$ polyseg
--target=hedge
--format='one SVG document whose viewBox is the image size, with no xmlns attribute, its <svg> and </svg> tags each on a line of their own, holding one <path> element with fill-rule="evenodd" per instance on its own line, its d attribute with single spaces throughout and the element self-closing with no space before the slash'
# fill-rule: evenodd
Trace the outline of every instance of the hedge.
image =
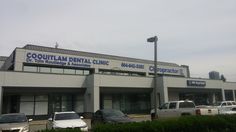
<svg viewBox="0 0 236 132">
<path fill-rule="evenodd" d="M 95 132 L 150 132 L 201 132 L 236 132 L 236 115 L 219 115 L 217 116 L 184 116 L 179 118 L 165 119 L 152 121 L 140 122 L 121 124 L 101 124 L 93 127 L 92 131 Z"/>
</svg>

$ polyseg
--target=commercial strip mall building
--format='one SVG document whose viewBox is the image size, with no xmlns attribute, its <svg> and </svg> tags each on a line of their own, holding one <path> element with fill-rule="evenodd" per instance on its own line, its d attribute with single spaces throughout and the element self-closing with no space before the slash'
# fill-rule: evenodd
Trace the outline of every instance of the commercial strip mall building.
<svg viewBox="0 0 236 132">
<path fill-rule="evenodd" d="M 94 112 L 99 109 L 106 108 L 112 108 L 119 109 L 126 113 L 149 113 L 153 105 L 153 94 L 154 66 L 153 61 L 116 56 L 83 52 L 78 51 L 54 48 L 31 45 L 27 45 L 22 48 L 16 48 L 9 57 L 0 57 L 0 113 L 4 113 L 21 112 L 27 115 L 37 117 L 46 117 L 56 111 L 75 111 L 79 113 L 90 112 Z M 188 66 L 184 65 L 178 65 L 174 63 L 158 62 L 158 78 L 157 101 L 158 105 L 164 102 L 175 100 L 180 100 L 187 99 L 194 100 L 197 105 L 211 104 L 217 101 L 226 100 L 235 100 L 236 82 L 224 82 L 221 80 L 216 80 L 197 78 L 190 78 L 190 72 Z"/>
</svg>

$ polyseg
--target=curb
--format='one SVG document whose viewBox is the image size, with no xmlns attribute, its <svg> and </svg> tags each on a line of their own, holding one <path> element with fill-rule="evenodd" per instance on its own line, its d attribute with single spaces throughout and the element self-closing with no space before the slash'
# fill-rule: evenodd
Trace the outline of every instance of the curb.
<svg viewBox="0 0 236 132">
<path fill-rule="evenodd" d="M 142 115 L 130 114 L 132 115 L 128 115 L 128 117 L 133 118 L 149 118 L 151 116 L 149 115 Z"/>
</svg>

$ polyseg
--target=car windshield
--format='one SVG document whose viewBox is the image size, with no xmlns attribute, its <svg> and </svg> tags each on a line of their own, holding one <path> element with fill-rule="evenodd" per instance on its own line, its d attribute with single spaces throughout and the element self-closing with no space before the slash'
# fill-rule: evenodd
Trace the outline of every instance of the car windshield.
<svg viewBox="0 0 236 132">
<path fill-rule="evenodd" d="M 25 115 L 23 114 L 8 114 L 10 115 L 6 114 L 8 115 L 1 115 L 0 118 L 0 123 L 14 123 L 27 122 L 27 119 Z"/>
<path fill-rule="evenodd" d="M 107 117 L 124 117 L 125 116 L 121 111 L 117 110 L 103 110 L 104 116 Z"/>
<path fill-rule="evenodd" d="M 56 114 L 55 116 L 55 120 L 65 120 L 76 119 L 80 119 L 80 116 L 76 113 L 59 113 L 61 114 Z"/>
</svg>

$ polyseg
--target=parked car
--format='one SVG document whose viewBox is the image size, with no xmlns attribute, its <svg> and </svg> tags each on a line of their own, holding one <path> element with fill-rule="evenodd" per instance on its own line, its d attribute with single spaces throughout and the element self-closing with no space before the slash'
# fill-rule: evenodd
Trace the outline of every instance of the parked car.
<svg viewBox="0 0 236 132">
<path fill-rule="evenodd" d="M 153 108 L 151 111 L 151 116 L 152 120 L 157 118 L 161 118 L 176 117 L 190 115 L 214 115 L 218 114 L 218 109 L 210 107 L 202 106 L 196 107 L 193 101 L 186 100 L 182 101 L 184 100 L 180 101 L 172 101 L 165 103 L 158 108 L 160 109 L 157 109 L 157 112 L 155 116 L 155 111 Z"/>
<path fill-rule="evenodd" d="M 231 108 L 231 109 L 226 111 L 222 111 L 221 115 L 222 114 L 227 115 L 236 114 L 236 107 L 235 107 Z"/>
<path fill-rule="evenodd" d="M 101 123 L 125 123 L 134 122 L 134 121 L 122 112 L 120 110 L 110 109 L 103 109 L 101 110 L 97 110 L 94 115 L 91 121 L 92 126 L 93 125 Z"/>
<path fill-rule="evenodd" d="M 83 131 L 88 131 L 88 127 L 86 123 L 82 120 L 83 117 L 78 115 L 76 112 L 72 111 L 68 112 L 55 112 L 52 116 L 52 117 L 48 119 L 49 121 L 47 125 L 47 129 L 57 129 L 68 128 L 79 129 Z"/>
<path fill-rule="evenodd" d="M 31 121 L 33 120 L 31 119 L 28 120 L 25 114 L 23 113 L 12 113 L 10 114 L 4 114 L 0 115 L 0 132 L 4 131 L 7 132 L 29 132 L 30 130 L 29 125 L 29 121 Z"/>
<path fill-rule="evenodd" d="M 236 102 L 234 101 L 219 101 L 221 102 L 217 102 L 214 104 L 213 105 L 218 109 L 219 113 L 220 114 L 224 114 L 228 112 L 226 111 L 230 111 L 233 109 L 231 108 L 236 108 Z"/>
</svg>

